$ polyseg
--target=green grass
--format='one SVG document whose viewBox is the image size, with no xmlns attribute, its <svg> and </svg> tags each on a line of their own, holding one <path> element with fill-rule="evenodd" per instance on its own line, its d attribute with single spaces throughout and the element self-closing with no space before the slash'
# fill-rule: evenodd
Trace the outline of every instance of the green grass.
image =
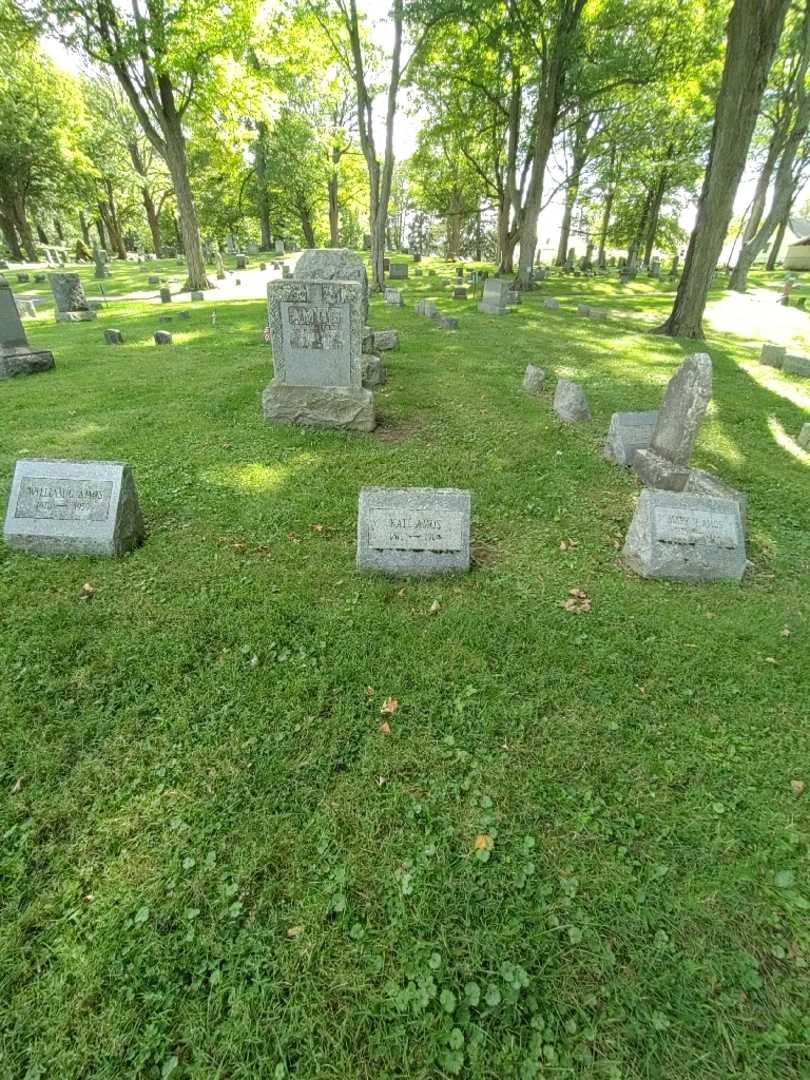
<svg viewBox="0 0 810 1080">
<path fill-rule="evenodd" d="M 55 372 L 0 384 L 0 501 L 4 506 L 15 458 L 24 455 L 122 459 L 132 464 L 149 531 L 148 544 L 124 560 L 37 558 L 0 549 L 0 1076 L 9 1077 L 342 1078 L 582 1078 L 692 1080 L 806 1078 L 810 1073 L 808 799 L 790 786 L 808 776 L 810 701 L 810 459 L 791 442 L 810 415 L 810 384 L 761 367 L 748 343 L 710 338 L 716 392 L 694 461 L 749 493 L 749 571 L 741 585 L 644 582 L 617 561 L 637 493 L 633 477 L 599 454 L 612 411 L 654 408 L 678 361 L 695 346 L 643 333 L 672 301 L 669 285 L 555 278 L 506 318 L 478 315 L 474 302 L 439 301 L 463 320 L 451 334 L 412 314 L 413 301 L 439 292 L 428 277 L 406 282 L 406 310 L 372 302 L 371 325 L 401 330 L 401 349 L 386 356 L 390 383 L 378 396 L 381 429 L 367 436 L 269 426 L 260 419 L 259 394 L 272 375 L 261 302 L 244 302 L 194 305 L 169 349 L 150 344 L 160 310 L 146 303 L 114 304 L 92 324 L 27 323 L 32 342 L 56 352 Z M 357 493 L 366 484 L 470 487 L 474 494 L 475 569 L 464 578 L 398 581 L 356 575 L 353 563 Z M 564 427 L 549 408 L 555 374 L 583 381 L 595 419 Z M 547 368 L 549 392 L 535 399 L 519 391 L 527 361 Z M 574 615 L 559 606 L 573 587 L 587 591 L 593 611 Z M 608 324 L 576 317 L 578 298 L 613 310 Z M 122 328 L 127 345 L 104 347 L 103 326 Z M 389 695 L 400 701 L 385 735 L 380 708 Z M 544 294 L 562 298 L 560 312 L 542 310 Z"/>
</svg>

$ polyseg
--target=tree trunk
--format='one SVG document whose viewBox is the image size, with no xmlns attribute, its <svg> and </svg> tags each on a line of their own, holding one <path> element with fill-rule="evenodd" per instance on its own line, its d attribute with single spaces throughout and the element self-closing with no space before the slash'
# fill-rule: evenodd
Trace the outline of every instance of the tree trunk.
<svg viewBox="0 0 810 1080">
<path fill-rule="evenodd" d="M 653 192 L 647 191 L 639 221 L 629 247 L 627 256 L 628 266 L 629 270 L 636 270 L 638 262 L 638 255 L 642 242 L 642 240 L 646 233 L 648 219 L 653 199 Z"/>
<path fill-rule="evenodd" d="M 330 247 L 335 248 L 340 247 L 339 226 L 338 178 L 336 170 L 328 178 L 328 203 L 329 213 Z"/>
<path fill-rule="evenodd" d="M 259 219 L 261 238 L 260 245 L 261 251 L 270 251 L 272 247 L 272 234 L 270 218 L 270 206 L 267 188 L 267 151 L 268 127 L 266 121 L 258 121 L 257 126 L 257 137 L 254 150 L 257 191 L 257 210 Z"/>
<path fill-rule="evenodd" d="M 784 217 L 778 228 L 774 242 L 767 260 L 766 267 L 767 271 L 774 271 L 789 223 L 792 207 L 789 207 Z"/>
<path fill-rule="evenodd" d="M 170 84 L 164 97 L 166 110 L 164 131 L 166 147 L 166 162 L 172 178 L 180 219 L 183 251 L 186 259 L 187 277 L 183 291 L 200 291 L 213 287 L 208 280 L 200 235 L 196 206 L 190 183 L 185 143 L 180 120 L 174 108 L 173 93 Z M 166 76 L 160 75 L 160 81 L 168 80 Z"/>
<path fill-rule="evenodd" d="M 8 211 L 4 207 L 0 212 L 0 229 L 11 254 L 11 258 L 16 261 L 22 261 L 23 256 L 14 222 Z"/>
<path fill-rule="evenodd" d="M 668 175 L 666 167 L 661 172 L 654 188 L 648 214 L 644 258 L 644 267 L 649 268 L 657 236 L 661 209 L 666 188 Z M 670 146 L 668 150 L 668 158 L 674 152 L 674 148 Z"/>
<path fill-rule="evenodd" d="M 783 131 L 777 127 L 771 139 L 766 160 L 758 178 L 748 222 L 743 235 L 743 244 L 745 244 L 756 235 L 765 209 L 767 194 L 770 184 L 784 141 Z"/>
<path fill-rule="evenodd" d="M 21 196 L 17 195 L 13 202 L 14 221 L 27 261 L 38 262 L 35 239 L 28 219 L 24 202 Z"/>
<path fill-rule="evenodd" d="M 58 239 L 60 244 L 64 244 L 65 239 L 64 232 L 61 221 L 58 217 L 54 217 L 54 228 Z"/>
<path fill-rule="evenodd" d="M 761 101 L 790 0 L 735 0 L 728 22 L 726 58 L 716 109 L 709 159 L 699 203 L 696 224 L 690 239 L 685 264 L 672 311 L 661 332 L 675 337 L 703 338 L 702 321 L 710 285 L 732 215 L 734 200 L 744 168 Z"/>
<path fill-rule="evenodd" d="M 154 251 L 156 258 L 162 258 L 162 236 L 159 215 L 149 189 L 147 186 L 142 186 L 141 191 L 142 199 L 152 240 Z"/>
<path fill-rule="evenodd" d="M 611 187 L 607 193 L 603 209 L 602 220 L 600 229 L 598 255 L 597 260 L 599 268 L 603 268 L 606 264 L 606 244 L 612 212 L 612 208 L 615 196 L 615 188 Z"/>
<path fill-rule="evenodd" d="M 89 250 L 92 246 L 89 227 L 83 210 L 80 209 L 78 213 L 80 229 L 84 244 Z"/>
<path fill-rule="evenodd" d="M 517 230 L 510 228 L 511 201 L 507 192 L 502 191 L 498 207 L 497 228 L 498 260 L 498 273 L 508 275 L 513 273 L 514 261 L 514 252 L 517 240 Z"/>
<path fill-rule="evenodd" d="M 98 204 L 99 212 L 99 217 L 95 219 L 95 224 L 101 248 L 108 251 L 108 245 L 106 236 L 102 210 L 101 209 L 101 203 Z"/>
<path fill-rule="evenodd" d="M 481 212 L 480 205 L 476 212 L 475 245 L 475 258 L 477 262 L 482 262 L 482 227 Z"/>
<path fill-rule="evenodd" d="M 568 246 L 574 202 L 576 197 L 576 191 L 569 185 L 566 195 L 564 214 L 562 221 L 557 254 L 555 260 L 555 265 L 560 266 L 564 266 L 567 258 Z"/>
<path fill-rule="evenodd" d="M 126 260 L 126 251 L 122 236 L 114 199 L 114 192 L 112 183 L 109 179 L 105 179 L 104 184 L 107 196 L 106 202 L 99 205 L 104 218 L 110 240 L 112 251 L 122 260 Z"/>
<path fill-rule="evenodd" d="M 311 214 L 309 207 L 299 207 L 298 214 L 305 240 L 307 248 L 313 248 L 317 247 Z"/>
</svg>

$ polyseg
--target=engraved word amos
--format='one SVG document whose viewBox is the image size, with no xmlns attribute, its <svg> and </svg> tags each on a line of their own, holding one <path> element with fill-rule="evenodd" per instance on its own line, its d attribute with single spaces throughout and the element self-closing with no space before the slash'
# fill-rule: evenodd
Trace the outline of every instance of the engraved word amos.
<svg viewBox="0 0 810 1080">
<path fill-rule="evenodd" d="M 654 511 L 654 521 L 656 538 L 659 542 L 679 544 L 694 544 L 701 540 L 719 547 L 733 549 L 739 545 L 739 539 L 734 516 L 693 509 L 683 510 L 667 507 L 656 507 Z"/>
<path fill-rule="evenodd" d="M 112 481 L 91 481 L 30 477 L 25 477 L 21 480 L 14 518 L 66 520 L 106 521 L 110 512 L 110 503 L 114 485 Z"/>
<path fill-rule="evenodd" d="M 335 350 L 347 347 L 348 311 L 346 305 L 321 307 L 303 303 L 285 303 L 282 308 L 288 331 L 288 342 L 291 347 L 300 349 Z"/>
<path fill-rule="evenodd" d="M 423 514 L 416 513 L 408 515 L 395 511 L 388 511 L 382 508 L 372 508 L 368 514 L 368 546 L 376 550 L 447 551 L 461 551 L 463 544 L 463 516 L 460 512 L 432 510 Z"/>
</svg>

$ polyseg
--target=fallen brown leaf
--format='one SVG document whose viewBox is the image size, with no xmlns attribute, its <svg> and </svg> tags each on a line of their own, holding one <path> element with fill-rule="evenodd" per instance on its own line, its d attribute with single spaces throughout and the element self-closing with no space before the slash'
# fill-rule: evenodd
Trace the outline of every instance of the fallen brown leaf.
<svg viewBox="0 0 810 1080">
<path fill-rule="evenodd" d="M 391 728 L 388 722 L 384 720 L 379 727 L 379 731 L 384 734 L 390 734 Z"/>
<path fill-rule="evenodd" d="M 564 601 L 560 601 L 560 606 L 566 610 L 574 613 L 591 612 L 591 601 L 585 592 L 580 589 L 571 589 L 569 592 L 569 598 Z"/>
<path fill-rule="evenodd" d="M 85 582 L 81 590 L 81 594 L 82 598 L 90 598 L 95 594 L 96 590 L 89 582 Z"/>
<path fill-rule="evenodd" d="M 398 711 L 399 703 L 397 699 L 393 697 L 388 697 L 383 703 L 380 710 L 382 715 L 392 715 Z"/>
<path fill-rule="evenodd" d="M 303 933 L 305 928 L 302 924 L 301 926 L 292 926 L 287 929 L 287 937 L 290 939 L 294 939 L 298 937 Z"/>
<path fill-rule="evenodd" d="M 23 778 L 19 777 L 14 784 L 11 789 L 11 794 L 17 794 L 21 789 L 23 782 Z"/>
<path fill-rule="evenodd" d="M 431 605 L 430 610 L 430 614 L 437 614 L 441 610 L 441 606 L 438 600 L 434 600 Z"/>
<path fill-rule="evenodd" d="M 806 785 L 804 781 L 797 779 L 793 779 L 790 783 L 794 795 L 798 797 L 804 793 Z"/>
<path fill-rule="evenodd" d="M 237 553 L 245 553 L 247 550 L 247 543 L 243 542 L 237 542 L 232 545 L 233 551 Z"/>
<path fill-rule="evenodd" d="M 324 532 L 324 524 L 312 524 L 310 527 L 313 533 L 320 534 Z"/>
<path fill-rule="evenodd" d="M 474 839 L 474 850 L 489 850 L 492 845 L 492 838 L 487 834 L 478 833 Z"/>
</svg>

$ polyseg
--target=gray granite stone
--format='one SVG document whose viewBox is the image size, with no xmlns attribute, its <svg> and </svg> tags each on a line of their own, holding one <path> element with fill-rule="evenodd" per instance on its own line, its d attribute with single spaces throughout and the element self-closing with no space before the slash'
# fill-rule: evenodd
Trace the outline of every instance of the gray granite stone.
<svg viewBox="0 0 810 1080">
<path fill-rule="evenodd" d="M 117 329 L 108 328 L 104 330 L 104 338 L 106 343 L 112 345 L 119 345 L 124 343 L 124 338 L 122 332 Z"/>
<path fill-rule="evenodd" d="M 591 309 L 589 305 L 583 304 L 577 304 L 577 314 L 584 317 L 589 317 Z"/>
<path fill-rule="evenodd" d="M 810 423 L 805 423 L 800 431 L 797 442 L 804 449 L 810 451 Z"/>
<path fill-rule="evenodd" d="M 159 331 L 154 332 L 154 338 L 155 344 L 159 346 L 166 345 L 171 345 L 173 342 L 173 338 L 171 332 L 167 331 Z"/>
<path fill-rule="evenodd" d="M 691 455 L 712 394 L 712 363 L 708 354 L 695 354 L 683 362 L 667 386 L 649 449 L 636 451 L 633 460 L 633 467 L 644 486 L 682 492 L 688 479 Z"/>
<path fill-rule="evenodd" d="M 731 487 L 712 474 L 700 469 L 690 469 L 689 477 L 683 493 L 718 499 L 733 500 L 737 505 L 739 510 L 744 534 L 747 528 L 747 496 L 742 492 Z"/>
<path fill-rule="evenodd" d="M 553 410 L 563 421 L 570 422 L 589 421 L 591 417 L 585 393 L 582 385 L 561 377 L 557 382 L 553 402 Z"/>
<path fill-rule="evenodd" d="M 414 310 L 416 314 L 430 318 L 436 318 L 439 314 L 439 309 L 433 299 L 422 299 L 416 303 Z"/>
<path fill-rule="evenodd" d="M 372 487 L 361 489 L 358 510 L 357 569 L 396 575 L 427 575 L 468 571 L 470 566 L 471 492 L 455 489 L 408 488 L 397 489 Z"/>
<path fill-rule="evenodd" d="M 7 280 L 0 274 L 0 346 L 9 348 L 16 347 L 26 349 L 28 345 L 27 337 L 21 319 L 18 307 Z"/>
<path fill-rule="evenodd" d="M 545 299 L 543 305 L 545 309 L 552 310 L 558 310 L 560 307 L 560 302 L 555 298 L 550 297 Z"/>
<path fill-rule="evenodd" d="M 390 288 L 385 288 L 384 293 L 384 299 L 387 304 L 394 306 L 404 306 L 404 298 L 401 290 Z"/>
<path fill-rule="evenodd" d="M 190 319 L 192 314 L 187 310 L 182 310 L 177 313 L 177 319 L 185 321 Z"/>
<path fill-rule="evenodd" d="M 391 280 L 407 280 L 409 268 L 407 263 L 395 263 L 391 262 L 389 274 Z"/>
<path fill-rule="evenodd" d="M 204 301 L 205 297 L 203 291 L 193 290 L 190 294 L 190 298 L 192 302 L 197 302 Z"/>
<path fill-rule="evenodd" d="M 361 352 L 364 354 L 370 354 L 374 353 L 373 342 L 373 331 L 371 327 L 365 326 L 363 330 L 363 333 L 361 341 Z"/>
<path fill-rule="evenodd" d="M 478 308 L 479 312 L 487 314 L 504 315 L 509 314 L 508 297 L 512 290 L 508 281 L 492 278 L 488 278 L 485 283 L 482 298 Z"/>
<path fill-rule="evenodd" d="M 785 347 L 772 344 L 763 344 L 761 351 L 760 360 L 763 364 L 777 368 L 781 368 L 783 364 L 787 351 Z"/>
<path fill-rule="evenodd" d="M 782 368 L 783 373 L 797 375 L 806 378 L 810 378 L 810 358 L 789 354 L 785 356 Z"/>
<path fill-rule="evenodd" d="M 623 550 L 625 563 L 644 577 L 702 580 L 741 579 L 746 566 L 745 535 L 738 505 L 733 499 L 721 499 L 679 492 L 645 489 L 641 493 Z"/>
<path fill-rule="evenodd" d="M 246 254 L 242 253 L 236 255 L 236 270 L 243 270 L 247 269 L 248 259 Z"/>
<path fill-rule="evenodd" d="M 96 279 L 106 279 L 110 277 L 110 270 L 108 265 L 106 252 L 96 247 L 93 252 L 95 265 L 94 275 Z"/>
<path fill-rule="evenodd" d="M 522 385 L 522 390 L 532 393 L 536 393 L 542 391 L 544 387 L 545 373 L 543 369 L 534 365 L 530 364 L 526 368 Z"/>
<path fill-rule="evenodd" d="M 609 314 L 607 310 L 590 307 L 588 313 L 590 319 L 597 321 L 606 321 Z"/>
<path fill-rule="evenodd" d="M 162 304 L 172 303 L 172 296 L 171 291 L 169 287 L 162 287 L 160 290 L 160 300 Z"/>
<path fill-rule="evenodd" d="M 354 252 L 346 248 L 334 249 L 305 249 L 298 259 L 293 276 L 295 280 L 338 281 L 351 281 L 359 283 L 362 290 L 364 322 L 368 320 L 368 299 L 369 295 L 367 271 L 364 261 Z"/>
<path fill-rule="evenodd" d="M 19 313 L 21 317 L 32 318 L 37 318 L 37 313 L 34 301 L 28 300 L 18 300 L 16 302 Z"/>
<path fill-rule="evenodd" d="M 22 459 L 16 463 L 5 521 L 4 535 L 7 544 L 16 549 L 39 555 L 60 555 L 65 554 L 119 556 L 139 545 L 145 538 L 144 525 L 130 466 L 117 462 L 42 460 Z"/>
<path fill-rule="evenodd" d="M 7 347 L 0 345 L 0 380 L 21 376 L 36 374 L 53 369 L 55 365 L 53 354 L 49 351 L 41 350 L 32 350 L 28 347 L 12 346 Z"/>
<path fill-rule="evenodd" d="M 375 427 L 373 394 L 362 386 L 362 337 L 364 329 L 362 285 L 357 282 L 297 280 L 271 282 L 268 286 L 268 323 L 271 332 L 275 378 L 263 395 L 263 412 L 266 420 L 368 431 Z"/>
<path fill-rule="evenodd" d="M 285 245 L 283 240 L 279 239 L 275 241 L 274 248 L 276 254 L 283 255 L 285 254 Z"/>
<path fill-rule="evenodd" d="M 459 319 L 453 316 L 441 315 L 437 315 L 436 320 L 440 328 L 444 330 L 457 330 L 459 326 Z"/>
<path fill-rule="evenodd" d="M 637 450 L 648 449 L 658 417 L 658 410 L 653 411 L 629 412 L 615 413 L 611 418 L 607 439 L 604 450 L 605 455 L 608 459 L 621 466 L 631 466 Z"/>
<path fill-rule="evenodd" d="M 160 277 L 156 275 L 149 275 L 147 281 L 148 279 L 148 284 L 153 285 L 160 285 Z"/>
<path fill-rule="evenodd" d="M 468 293 L 466 287 L 455 287 L 453 291 L 453 298 L 459 300 L 468 300 Z"/>
<path fill-rule="evenodd" d="M 95 318 L 95 313 L 91 311 L 79 275 L 74 273 L 50 273 L 49 278 L 55 304 L 56 321 L 80 321 L 84 319 Z M 61 320 L 60 316 L 69 316 Z"/>
<path fill-rule="evenodd" d="M 397 330 L 389 330 L 372 332 L 372 352 L 382 352 L 394 350 L 399 347 L 399 334 Z"/>
<path fill-rule="evenodd" d="M 17 272 L 17 282 L 22 284 L 23 283 L 28 283 L 30 280 L 30 275 L 26 272 Z"/>
<path fill-rule="evenodd" d="M 91 321 L 97 318 L 97 311 L 89 309 L 81 311 L 61 312 L 55 312 L 55 320 L 59 322 L 69 323 L 85 321 Z"/>
<path fill-rule="evenodd" d="M 382 361 L 379 357 L 372 355 L 364 355 L 363 360 L 362 384 L 365 389 L 372 390 L 387 383 L 387 373 Z"/>
</svg>

